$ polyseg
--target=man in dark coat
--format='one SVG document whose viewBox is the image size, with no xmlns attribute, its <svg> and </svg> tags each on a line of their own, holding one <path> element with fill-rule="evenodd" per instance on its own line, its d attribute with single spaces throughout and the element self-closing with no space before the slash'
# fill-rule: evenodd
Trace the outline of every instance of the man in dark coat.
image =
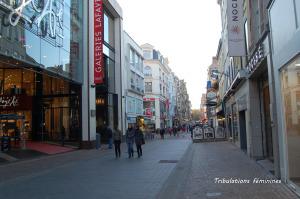
<svg viewBox="0 0 300 199">
<path fill-rule="evenodd" d="M 142 147 L 141 147 L 144 141 L 144 137 L 143 133 L 138 126 L 137 126 L 135 130 L 135 140 L 138 156 L 139 159 L 142 155 Z"/>
</svg>

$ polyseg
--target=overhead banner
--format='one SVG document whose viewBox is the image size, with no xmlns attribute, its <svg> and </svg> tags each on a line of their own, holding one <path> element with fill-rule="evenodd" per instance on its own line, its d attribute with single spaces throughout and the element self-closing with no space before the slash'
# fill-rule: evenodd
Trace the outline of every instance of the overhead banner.
<svg viewBox="0 0 300 199">
<path fill-rule="evenodd" d="M 233 57 L 236 56 L 244 56 L 246 55 L 245 46 L 245 40 L 243 16 L 243 0 L 227 0 L 227 12 L 228 20 L 227 18 L 228 24 L 228 54 Z"/>
<path fill-rule="evenodd" d="M 96 84 L 100 84 L 104 83 L 105 74 L 104 70 L 103 53 L 103 32 L 104 34 L 103 28 L 104 30 L 103 21 L 103 0 L 94 0 L 94 83 Z"/>
</svg>

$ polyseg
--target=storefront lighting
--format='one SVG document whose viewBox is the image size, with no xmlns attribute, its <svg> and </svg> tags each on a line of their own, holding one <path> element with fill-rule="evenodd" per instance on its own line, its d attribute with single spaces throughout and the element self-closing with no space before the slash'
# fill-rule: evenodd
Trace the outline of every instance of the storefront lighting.
<svg viewBox="0 0 300 199">
<path fill-rule="evenodd" d="M 298 63 L 294 65 L 297 67 L 300 67 L 300 63 Z"/>
<path fill-rule="evenodd" d="M 96 105 L 104 105 L 105 104 L 105 100 L 102 98 L 97 98 L 96 101 Z"/>
</svg>

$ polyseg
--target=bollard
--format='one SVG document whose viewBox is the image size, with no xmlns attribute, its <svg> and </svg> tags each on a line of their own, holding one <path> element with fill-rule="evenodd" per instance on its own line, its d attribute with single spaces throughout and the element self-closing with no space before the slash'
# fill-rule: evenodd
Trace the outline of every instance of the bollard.
<svg viewBox="0 0 300 199">
<path fill-rule="evenodd" d="M 101 139 L 100 141 L 101 138 L 100 133 L 96 133 L 96 149 L 100 149 L 100 145 L 101 147 L 100 143 Z"/>
</svg>

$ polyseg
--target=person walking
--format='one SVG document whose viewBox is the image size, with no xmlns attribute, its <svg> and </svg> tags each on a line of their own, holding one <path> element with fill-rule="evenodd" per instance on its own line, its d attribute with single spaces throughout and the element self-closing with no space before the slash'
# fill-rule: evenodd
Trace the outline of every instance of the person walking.
<svg viewBox="0 0 300 199">
<path fill-rule="evenodd" d="M 138 126 L 137 126 L 135 130 L 135 140 L 138 156 L 139 159 L 142 155 L 142 144 L 144 144 L 144 137 L 143 133 Z"/>
<path fill-rule="evenodd" d="M 121 148 L 120 150 L 121 140 L 122 134 L 120 130 L 116 128 L 115 129 L 113 133 L 113 137 L 115 149 L 115 152 L 116 158 L 120 158 L 121 154 Z"/>
<path fill-rule="evenodd" d="M 166 129 L 162 128 L 160 130 L 161 139 L 164 139 L 165 130 Z"/>
<path fill-rule="evenodd" d="M 65 129 L 63 125 L 61 127 L 61 133 L 60 131 L 61 135 L 61 145 L 64 146 L 65 142 Z"/>
<path fill-rule="evenodd" d="M 106 130 L 108 137 L 108 146 L 109 144 L 108 148 L 111 149 L 112 149 L 113 134 L 112 129 L 111 128 L 107 126 Z"/>
<path fill-rule="evenodd" d="M 134 144 L 135 134 L 134 130 L 131 125 L 129 126 L 128 127 L 128 128 L 126 132 L 126 141 L 128 149 L 129 158 L 133 157 L 134 156 L 133 145 Z"/>
</svg>

